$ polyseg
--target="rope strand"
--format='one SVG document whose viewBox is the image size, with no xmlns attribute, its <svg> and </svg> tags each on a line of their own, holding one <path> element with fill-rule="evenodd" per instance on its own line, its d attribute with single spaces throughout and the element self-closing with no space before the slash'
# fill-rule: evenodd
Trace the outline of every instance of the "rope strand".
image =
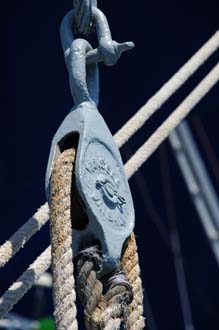
<svg viewBox="0 0 219 330">
<path fill-rule="evenodd" d="M 27 292 L 42 275 L 47 271 L 50 266 L 51 262 L 51 250 L 50 245 L 28 268 L 14 283 L 5 293 L 0 299 L 0 318 L 3 318 L 13 307 Z"/>
<path fill-rule="evenodd" d="M 157 130 L 148 140 L 128 161 L 125 166 L 126 173 L 129 179 L 149 157 L 176 126 L 208 92 L 219 80 L 219 63 L 215 67 Z M 132 119 L 115 135 L 115 139 L 118 145 L 122 146 L 162 104 L 166 100 L 179 88 L 182 84 L 219 46 L 219 30 L 202 48 L 176 75 L 154 96 L 156 101 L 147 115 L 144 111 L 141 111 L 139 116 L 143 118 L 135 127 L 129 126 Z M 36 260 L 7 291 L 0 300 L 0 316 L 4 316 L 13 306 L 32 286 L 39 278 L 50 266 L 51 259 L 50 246 Z M 4 266 L 20 249 L 30 238 L 38 230 L 48 221 L 48 207 L 46 203 L 30 220 L 26 223 L 4 244 L 0 248 L 0 266 Z M 133 287 L 134 299 L 129 308 L 126 319 L 126 323 L 127 329 L 142 329 L 144 326 L 142 303 L 143 295 L 140 294 L 142 287 L 139 275 L 140 271 L 136 261 L 133 271 L 128 269 L 129 259 L 123 265 L 127 275 Z M 71 306 L 72 314 L 76 313 L 74 307 L 74 279 L 72 275 L 69 285 L 68 289 L 71 293 L 71 297 L 69 301 L 65 300 L 67 307 Z M 75 315 L 67 315 L 67 319 L 70 320 L 63 329 L 76 329 Z M 71 227 L 68 222 L 66 229 L 68 239 L 66 239 L 66 246 L 61 251 L 67 251 L 71 245 Z M 69 273 L 70 275 L 73 270 L 70 260 L 70 253 L 67 253 L 63 261 Z M 112 321 L 118 329 L 120 321 L 115 318 Z M 161 90 L 163 94 L 161 101 L 158 102 Z M 98 306 L 92 311 L 93 315 L 98 311 Z M 64 218 L 70 210 L 63 211 Z M 62 266 L 60 263 L 59 272 L 62 273 Z M 137 259 L 137 251 L 133 260 Z M 180 83 L 175 81 L 180 77 Z M 172 91 L 169 90 L 172 83 Z M 125 135 L 120 133 L 126 131 Z M 74 324 L 75 328 L 70 328 Z M 66 280 L 62 279 L 60 283 Z M 168 94 L 164 97 L 165 92 Z M 197 57 L 199 53 L 200 58 Z M 65 190 L 65 184 L 63 189 Z M 98 312 L 95 316 L 98 316 Z"/>
<path fill-rule="evenodd" d="M 133 299 L 130 305 L 129 305 L 125 321 L 125 325 L 127 330 L 140 330 L 144 328 L 145 324 L 143 316 L 143 293 L 142 282 L 140 276 L 140 271 L 138 255 L 137 250 L 137 246 L 134 233 L 133 232 L 128 241 L 127 247 L 124 252 L 122 259 L 122 265 L 130 284 L 132 287 L 133 295 Z"/>
<path fill-rule="evenodd" d="M 219 79 L 219 63 L 215 67 L 190 94 L 181 104 L 169 117 L 152 135 L 147 141 L 129 160 L 125 165 L 126 176 L 127 175 L 129 179 L 138 169 L 150 156 L 163 141 L 167 137 L 170 132 L 192 109 L 210 90 L 217 82 Z M 46 223 L 48 219 L 48 213 L 43 211 L 43 207 L 38 211 L 41 217 L 42 214 L 42 219 L 43 223 Z M 18 241 L 17 245 L 21 247 L 23 245 L 23 241 L 18 234 L 20 229 L 12 236 Z M 10 260 L 11 253 L 9 248 L 9 253 L 7 249 L 3 256 L 5 260 Z M 50 264 L 50 255 L 48 255 L 48 266 L 45 271 L 49 268 Z M 23 294 L 21 294 L 18 299 L 16 296 L 17 301 L 22 298 Z M 31 281 L 31 285 L 33 285 L 35 281 Z M 30 219 L 27 223 L 31 223 Z M 1 246 L 0 251 L 3 251 Z M 2 259 L 2 253 L 1 256 Z"/>
<path fill-rule="evenodd" d="M 210 90 L 219 80 L 219 62 L 202 81 L 198 85 L 173 112 L 163 123 L 150 137 L 135 153 L 128 161 L 125 165 L 125 172 L 128 178 L 129 178 L 140 168 L 159 146 L 168 136 L 173 129 L 182 121 L 197 104 Z"/>
<path fill-rule="evenodd" d="M 105 299 L 103 296 L 103 286 L 101 282 L 97 278 L 97 271 L 100 271 L 102 268 L 102 261 L 100 256 L 100 252 L 97 246 L 92 246 L 84 249 L 80 251 L 77 255 L 74 260 L 77 272 L 77 291 L 79 298 L 81 302 L 84 307 L 84 316 L 86 328 L 87 330 L 99 329 L 98 327 L 100 315 L 104 309 L 105 311 L 106 305 Z"/>
<path fill-rule="evenodd" d="M 49 218 L 49 212 L 48 205 L 46 202 L 27 222 L 23 225 L 1 246 L 0 247 L 0 268 L 4 266 L 26 243 L 33 235 L 43 227 L 48 220 Z"/>
<path fill-rule="evenodd" d="M 91 260 L 89 261 L 85 261 L 79 268 L 77 279 L 77 291 L 81 302 L 84 307 L 84 317 L 86 329 L 91 330 L 95 329 L 99 329 L 100 317 L 99 316 L 106 307 L 106 303 L 104 298 L 102 294 L 103 290 L 102 283 L 97 279 L 96 272 L 94 268 L 94 264 Z"/>
<path fill-rule="evenodd" d="M 182 86 L 185 81 L 219 48 L 219 31 L 216 32 L 191 58 L 188 62 L 181 67 L 179 71 L 172 76 L 172 77 L 145 105 L 114 135 L 114 139 L 119 147 L 129 140 L 136 131 L 142 127 L 142 126 L 151 116 L 156 111 L 166 102 L 171 95 L 175 93 L 178 88 Z M 48 221 L 49 217 L 47 204 L 46 202 L 30 220 L 29 220 L 7 241 L 0 247 L 0 267 L 4 266 L 36 232 L 32 223 L 32 218 L 40 222 L 42 221 L 42 226 L 37 227 L 37 231 Z M 24 234 L 20 235 L 21 231 Z"/>
<path fill-rule="evenodd" d="M 160 109 L 163 104 L 178 90 L 201 65 L 219 48 L 219 30 L 218 30 L 181 68 L 172 77 L 169 81 L 162 86 L 160 90 L 152 96 L 142 108 L 135 113 L 133 117 L 128 120 L 118 132 L 114 136 L 116 142 L 119 147 L 121 147 L 137 132 L 156 111 Z"/>
<path fill-rule="evenodd" d="M 53 289 L 54 313 L 55 321 L 57 330 L 77 330 L 78 328 L 76 317 L 76 308 L 75 304 L 76 296 L 74 286 L 73 266 L 72 237 L 71 214 L 71 190 L 73 169 L 73 165 L 75 158 L 75 149 L 64 150 L 59 157 L 55 165 L 51 176 L 50 207 L 50 223 L 51 241 L 52 263 Z"/>
</svg>

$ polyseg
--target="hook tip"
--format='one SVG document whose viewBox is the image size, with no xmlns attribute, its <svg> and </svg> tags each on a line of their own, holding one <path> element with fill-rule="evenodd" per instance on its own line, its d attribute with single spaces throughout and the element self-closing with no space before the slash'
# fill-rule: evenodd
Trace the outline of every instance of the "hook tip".
<svg viewBox="0 0 219 330">
<path fill-rule="evenodd" d="M 122 52 L 127 51 L 128 51 L 134 48 L 134 46 L 135 46 L 133 42 L 129 41 L 131 42 L 125 42 L 121 44 L 119 44 L 119 47 Z"/>
<path fill-rule="evenodd" d="M 126 43 L 128 48 L 130 49 L 130 50 L 134 48 L 135 46 L 134 42 L 130 42 L 132 41 Z"/>
</svg>

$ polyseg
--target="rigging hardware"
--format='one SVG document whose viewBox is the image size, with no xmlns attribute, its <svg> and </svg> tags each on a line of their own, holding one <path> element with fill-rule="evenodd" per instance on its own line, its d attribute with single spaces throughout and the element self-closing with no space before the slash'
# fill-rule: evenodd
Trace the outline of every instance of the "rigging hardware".
<svg viewBox="0 0 219 330">
<path fill-rule="evenodd" d="M 112 40 L 108 23 L 106 17 L 99 9 L 92 7 L 93 20 L 96 28 L 99 45 L 98 49 L 93 49 L 86 39 L 75 39 L 73 34 L 74 10 L 70 11 L 64 18 L 60 28 L 62 44 L 65 56 L 65 60 L 69 73 L 71 91 L 75 104 L 59 128 L 53 139 L 49 158 L 46 176 L 46 191 L 49 202 L 50 184 L 50 179 L 53 167 L 59 155 L 64 149 L 70 138 L 78 137 L 75 171 L 75 179 L 77 191 L 84 204 L 89 222 L 83 229 L 74 229 L 73 249 L 75 254 L 89 241 L 101 243 L 103 266 L 101 274 L 103 275 L 113 272 L 119 263 L 124 243 L 133 231 L 134 223 L 134 210 L 132 198 L 119 151 L 108 128 L 98 110 L 99 79 L 97 66 L 97 62 L 102 61 L 107 65 L 114 65 L 124 51 L 131 49 L 134 45 L 130 42 L 120 44 Z"/>
</svg>

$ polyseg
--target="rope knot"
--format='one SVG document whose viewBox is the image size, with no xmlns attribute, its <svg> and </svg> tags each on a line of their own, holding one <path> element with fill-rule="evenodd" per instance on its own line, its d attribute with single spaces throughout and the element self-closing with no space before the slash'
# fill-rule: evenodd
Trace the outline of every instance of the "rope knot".
<svg viewBox="0 0 219 330">
<path fill-rule="evenodd" d="M 133 298 L 133 294 L 132 287 L 129 282 L 121 264 L 119 264 L 119 265 L 114 272 L 109 275 L 108 276 L 105 280 L 105 281 L 107 284 L 107 292 L 109 293 L 115 291 L 114 288 L 120 288 L 121 294 L 123 296 L 122 301 L 123 302 L 128 305 L 129 304 L 132 302 Z M 122 290 L 122 286 L 124 289 L 126 290 Z"/>
<path fill-rule="evenodd" d="M 98 247 L 96 246 L 93 246 L 86 248 L 78 252 L 74 259 L 74 263 L 78 272 L 79 272 L 85 262 L 88 261 L 92 262 L 93 266 L 93 269 L 98 273 L 100 273 L 102 270 L 102 259 L 100 255 L 100 251 Z"/>
</svg>

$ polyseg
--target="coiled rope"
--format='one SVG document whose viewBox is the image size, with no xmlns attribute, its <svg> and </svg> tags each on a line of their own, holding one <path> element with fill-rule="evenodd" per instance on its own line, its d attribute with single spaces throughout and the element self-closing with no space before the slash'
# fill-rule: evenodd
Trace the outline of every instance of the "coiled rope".
<svg viewBox="0 0 219 330">
<path fill-rule="evenodd" d="M 207 93 L 217 82 L 219 79 L 219 63 L 181 104 L 149 139 L 135 154 L 126 164 L 125 167 L 127 176 L 130 178 L 145 161 L 156 149 L 169 133 L 191 110 Z M 50 266 L 50 247 L 45 252 L 44 251 L 27 270 L 9 289 L 0 300 L 0 314 L 2 318 L 13 306 L 30 288 L 34 283 Z M 139 270 L 134 261 L 137 257 L 137 253 L 133 258 L 133 262 L 135 271 L 128 271 L 128 261 L 123 265 L 130 283 L 133 283 L 134 300 L 130 305 L 125 319 L 126 325 L 130 329 L 141 329 L 143 320 L 141 312 L 141 296 L 139 293 L 141 286 L 139 275 Z M 5 265 L 8 260 L 17 252 L 36 231 L 37 230 L 28 230 L 26 235 L 18 235 L 20 229 L 0 248 L 0 265 Z M 47 222 L 48 217 L 48 213 L 43 214 L 41 208 L 38 212 L 37 219 L 42 216 L 43 220 L 43 224 Z M 217 45 L 215 49 L 219 47 L 219 31 L 214 35 Z M 97 304 L 97 306 L 90 315 L 95 315 L 96 309 L 102 307 Z M 30 220 L 21 228 L 29 228 Z M 18 248 L 14 249 L 6 247 L 13 246 L 13 241 Z M 117 329 L 121 320 L 114 319 L 113 321 L 117 322 Z M 134 134 L 132 129 L 130 131 L 130 137 Z M 117 139 L 117 143 L 121 144 L 121 140 Z M 139 328 L 134 327 L 139 323 Z M 135 299 L 135 292 L 139 292 L 137 293 Z M 136 319 L 136 323 L 132 320 Z M 46 204 L 44 206 L 46 211 Z"/>
<path fill-rule="evenodd" d="M 127 243 L 121 262 L 120 266 L 111 277 L 107 279 L 108 287 L 105 295 L 103 295 L 103 285 L 97 278 L 97 272 L 100 270 L 98 265 L 99 254 L 95 247 L 86 249 L 85 259 L 79 259 L 76 265 L 78 270 L 77 281 L 77 289 L 79 297 L 85 309 L 84 313 L 86 329 L 90 330 L 97 329 L 119 329 L 122 323 L 126 329 L 133 329 L 134 325 L 136 330 L 144 329 L 143 308 L 143 294 L 142 285 L 140 277 L 140 270 L 138 262 L 137 249 L 134 234 L 132 234 Z M 130 296 L 130 284 L 133 292 L 133 297 Z"/>
<path fill-rule="evenodd" d="M 98 251 L 96 247 L 92 247 L 90 252 L 88 248 L 87 251 L 86 260 L 78 260 L 76 267 L 77 267 L 77 290 L 79 298 L 81 302 L 84 307 L 84 317 L 86 329 L 98 329 L 98 325 L 100 321 L 99 315 L 106 309 L 106 303 L 105 299 L 103 295 L 103 286 L 101 282 L 97 278 L 97 271 L 99 268 L 99 259 L 100 259 Z"/>
</svg>

